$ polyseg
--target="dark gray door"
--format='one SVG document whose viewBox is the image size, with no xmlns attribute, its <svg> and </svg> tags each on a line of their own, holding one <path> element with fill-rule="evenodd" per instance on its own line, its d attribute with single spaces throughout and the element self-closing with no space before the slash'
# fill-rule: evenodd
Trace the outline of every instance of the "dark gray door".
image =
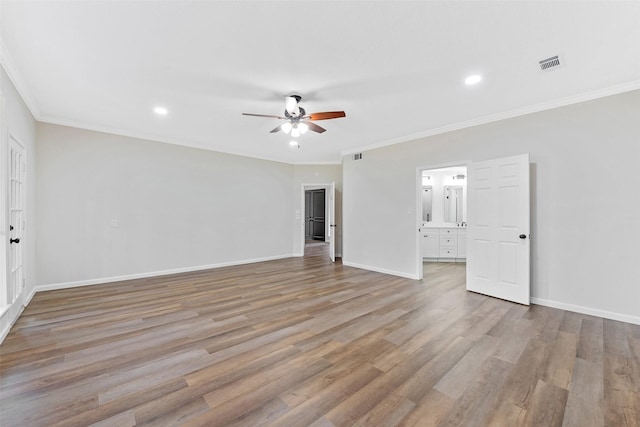
<svg viewBox="0 0 640 427">
<path fill-rule="evenodd" d="M 305 239 L 325 240 L 325 189 L 319 189 L 317 190 L 305 190 Z"/>
<path fill-rule="evenodd" d="M 305 240 L 309 240 L 313 237 L 312 233 L 313 229 L 312 224 L 312 193 L 308 189 L 305 193 Z"/>
</svg>

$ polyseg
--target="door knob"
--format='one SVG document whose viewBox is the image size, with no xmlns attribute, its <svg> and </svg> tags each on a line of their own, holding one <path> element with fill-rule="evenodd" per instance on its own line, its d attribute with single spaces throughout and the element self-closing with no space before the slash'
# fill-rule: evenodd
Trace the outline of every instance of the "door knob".
<svg viewBox="0 0 640 427">
<path fill-rule="evenodd" d="M 526 235 L 524 234 L 520 234 L 519 237 L 521 239 L 526 239 Z"/>
<path fill-rule="evenodd" d="M 10 239 L 10 244 L 17 243 L 18 243 L 20 242 L 20 238 L 15 238 L 17 239 Z"/>
</svg>

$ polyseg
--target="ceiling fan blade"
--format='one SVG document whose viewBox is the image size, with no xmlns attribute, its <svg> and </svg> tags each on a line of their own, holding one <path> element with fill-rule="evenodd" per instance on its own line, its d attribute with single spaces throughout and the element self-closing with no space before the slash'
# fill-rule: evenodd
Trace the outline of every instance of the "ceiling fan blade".
<svg viewBox="0 0 640 427">
<path fill-rule="evenodd" d="M 309 126 L 309 130 L 319 133 L 322 133 L 326 131 L 327 130 L 318 125 L 309 121 L 304 121 L 302 122 Z"/>
<path fill-rule="evenodd" d="M 278 126 L 269 132 L 272 133 L 276 133 L 280 131 L 281 129 L 281 125 Z"/>
<path fill-rule="evenodd" d="M 343 111 L 334 111 L 332 112 L 322 112 L 309 114 L 306 118 L 310 120 L 324 120 L 337 118 L 341 118 L 346 116 L 346 113 Z"/>
<path fill-rule="evenodd" d="M 282 119 L 286 119 L 285 117 L 272 115 L 257 114 L 249 113 L 242 113 L 242 115 L 260 117 L 273 118 Z"/>
</svg>

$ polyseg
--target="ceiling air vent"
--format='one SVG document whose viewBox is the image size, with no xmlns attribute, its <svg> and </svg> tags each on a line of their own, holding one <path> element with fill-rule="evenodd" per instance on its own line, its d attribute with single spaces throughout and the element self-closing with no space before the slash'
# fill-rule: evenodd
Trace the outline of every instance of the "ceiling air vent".
<svg viewBox="0 0 640 427">
<path fill-rule="evenodd" d="M 544 71 L 557 67 L 561 65 L 560 60 L 558 55 L 539 61 L 539 64 L 542 71 Z"/>
<path fill-rule="evenodd" d="M 353 155 L 353 159 L 356 160 L 361 160 L 362 158 L 362 153 L 357 153 Z"/>
</svg>

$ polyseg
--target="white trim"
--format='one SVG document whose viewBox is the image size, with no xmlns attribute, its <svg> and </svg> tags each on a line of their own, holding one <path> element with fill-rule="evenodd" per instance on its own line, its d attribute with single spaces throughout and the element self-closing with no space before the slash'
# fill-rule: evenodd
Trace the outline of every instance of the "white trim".
<svg viewBox="0 0 640 427">
<path fill-rule="evenodd" d="M 362 269 L 376 272 L 406 278 L 416 280 L 421 280 L 414 274 L 408 274 L 404 272 L 397 271 L 371 266 L 355 263 L 343 260 L 342 263 L 345 267 L 346 266 Z"/>
<path fill-rule="evenodd" d="M 335 161 L 329 162 L 290 162 L 273 157 L 257 155 L 246 151 L 217 147 L 209 147 L 203 146 L 203 143 L 176 138 L 168 138 L 163 136 L 141 132 L 133 132 L 109 126 L 92 124 L 83 122 L 77 120 L 63 119 L 50 116 L 36 117 L 40 122 L 98 132 L 155 142 L 160 142 L 185 147 L 244 157 L 293 165 L 342 165 L 341 157 Z"/>
<path fill-rule="evenodd" d="M 9 53 L 4 41 L 0 39 L 0 63 L 19 93 L 30 112 L 37 121 L 40 116 L 40 110 L 35 99 L 18 70 L 12 58 Z"/>
<path fill-rule="evenodd" d="M 618 313 L 582 306 L 564 303 L 556 301 L 539 298 L 531 297 L 531 303 L 543 306 L 589 315 L 602 318 L 640 325 L 640 316 L 635 316 Z"/>
<path fill-rule="evenodd" d="M 480 125 L 503 120 L 574 104 L 631 91 L 640 89 L 640 79 L 629 82 L 605 88 L 566 97 L 525 107 L 494 114 L 461 122 L 454 123 L 449 125 L 379 142 L 358 148 L 351 149 L 341 152 L 341 156 L 347 156 L 352 154 L 384 147 L 436 135 Z"/>
<path fill-rule="evenodd" d="M 196 266 L 173 269 L 126 275 L 69 282 L 58 283 L 43 285 L 39 285 L 35 287 L 36 292 L 63 289 L 102 284 L 114 282 L 161 276 L 189 272 L 232 266 L 256 263 L 293 257 L 293 254 L 285 254 L 281 255 L 251 259 Z"/>
</svg>

